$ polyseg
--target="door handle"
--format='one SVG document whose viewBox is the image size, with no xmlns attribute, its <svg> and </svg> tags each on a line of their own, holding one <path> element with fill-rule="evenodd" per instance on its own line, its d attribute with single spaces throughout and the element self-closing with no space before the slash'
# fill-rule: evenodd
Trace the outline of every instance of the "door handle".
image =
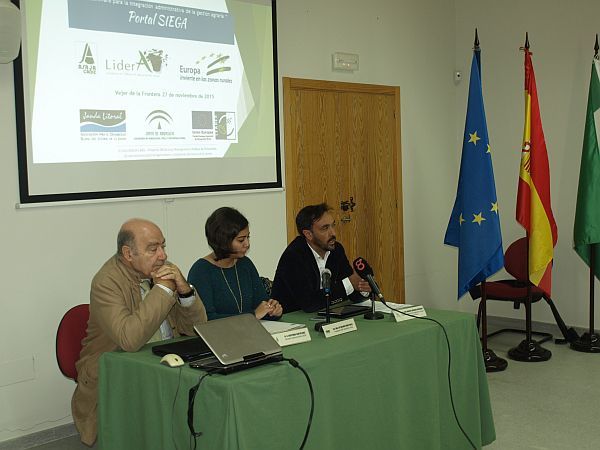
<svg viewBox="0 0 600 450">
<path fill-rule="evenodd" d="M 351 221 L 351 217 L 349 216 L 345 216 L 347 217 L 343 217 L 340 219 L 342 223 L 346 223 Z"/>
<path fill-rule="evenodd" d="M 352 196 L 351 195 L 350 200 L 340 202 L 340 207 L 342 210 L 343 211 L 348 211 L 353 212 L 356 205 Z"/>
</svg>

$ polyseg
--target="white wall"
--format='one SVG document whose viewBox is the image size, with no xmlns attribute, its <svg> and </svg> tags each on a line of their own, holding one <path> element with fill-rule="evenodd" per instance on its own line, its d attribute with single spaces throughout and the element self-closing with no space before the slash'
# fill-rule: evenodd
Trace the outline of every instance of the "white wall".
<svg viewBox="0 0 600 450">
<path fill-rule="evenodd" d="M 391 0 L 278 0 L 279 76 L 397 85 L 401 88 L 405 253 L 407 302 L 440 308 L 474 311 L 476 305 L 466 297 L 456 302 L 456 250 L 442 244 L 456 188 L 468 82 L 456 86 L 453 81 L 454 68 L 462 69 L 467 81 L 474 27 L 478 25 L 483 48 L 484 93 L 492 142 L 505 243 L 521 234 L 513 218 L 522 122 L 522 56 L 517 50 L 527 29 L 530 33 L 552 172 L 553 205 L 559 228 L 555 270 L 555 299 L 569 325 L 586 325 L 586 271 L 570 248 L 582 132 L 593 39 L 592 17 L 598 17 L 599 4 L 581 0 L 576 11 L 559 1 Z M 231 205 L 240 209 L 250 219 L 253 249 L 251 255 L 261 273 L 272 276 L 279 255 L 285 245 L 285 196 L 282 192 L 175 199 L 107 203 L 15 210 L 18 194 L 12 66 L 0 66 L 0 140 L 2 147 L 0 210 L 5 252 L 2 308 L 0 362 L 0 442 L 71 421 L 69 403 L 74 384 L 60 375 L 54 357 L 54 335 L 61 316 L 72 305 L 87 301 L 91 277 L 114 250 L 117 227 L 130 216 L 143 216 L 155 221 L 165 232 L 170 258 L 186 272 L 193 261 L 208 252 L 202 232 L 206 216 L 218 206 Z M 352 74 L 331 71 L 331 54 L 336 51 L 360 54 L 360 70 Z M 553 321 L 545 307 L 535 305 L 535 320 Z M 491 305 L 493 314 L 511 316 L 512 311 L 502 305 Z"/>
</svg>

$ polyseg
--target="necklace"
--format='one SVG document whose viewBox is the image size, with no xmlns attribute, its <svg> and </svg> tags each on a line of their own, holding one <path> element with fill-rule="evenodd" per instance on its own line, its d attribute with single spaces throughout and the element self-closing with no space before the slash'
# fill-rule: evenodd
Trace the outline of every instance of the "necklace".
<svg viewBox="0 0 600 450">
<path fill-rule="evenodd" d="M 237 268 L 237 265 L 234 264 L 234 266 L 240 299 L 239 304 L 237 298 L 234 293 L 225 275 L 223 268 L 220 268 L 224 280 L 236 304 L 238 310 L 240 314 L 242 313 L 243 305 L 243 297 L 240 284 L 239 279 Z"/>
</svg>

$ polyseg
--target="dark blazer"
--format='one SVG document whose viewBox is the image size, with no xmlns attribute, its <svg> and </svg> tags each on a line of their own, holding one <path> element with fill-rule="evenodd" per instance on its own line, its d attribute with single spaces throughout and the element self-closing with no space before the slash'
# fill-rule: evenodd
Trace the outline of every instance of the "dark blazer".
<svg viewBox="0 0 600 450">
<path fill-rule="evenodd" d="M 284 313 L 295 311 L 301 309 L 307 312 L 313 312 L 325 307 L 325 299 L 323 291 L 320 287 L 320 273 L 314 256 L 304 236 L 297 236 L 288 246 L 283 253 L 278 264 L 273 284 L 271 297 L 277 300 L 282 304 Z M 338 299 L 345 299 L 349 298 L 354 301 L 361 301 L 365 299 L 358 292 L 354 292 L 349 296 L 347 296 L 342 280 L 354 272 L 347 258 L 343 246 L 337 241 L 334 249 L 330 254 L 327 260 L 326 267 L 332 271 L 331 284 L 331 299 L 333 303 Z"/>
</svg>

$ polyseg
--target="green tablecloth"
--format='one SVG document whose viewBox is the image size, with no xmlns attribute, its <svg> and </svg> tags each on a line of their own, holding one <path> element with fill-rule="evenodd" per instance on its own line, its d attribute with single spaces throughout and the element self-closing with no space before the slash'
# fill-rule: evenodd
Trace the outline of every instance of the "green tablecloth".
<svg viewBox="0 0 600 450">
<path fill-rule="evenodd" d="M 388 316 L 383 320 L 369 321 L 357 316 L 357 331 L 327 339 L 313 330 L 313 323 L 305 313 L 291 313 L 284 316 L 283 321 L 308 324 L 312 337 L 310 342 L 284 347 L 284 356 L 296 359 L 310 375 L 315 390 L 315 412 L 306 449 L 471 449 L 455 421 L 450 402 L 447 373 L 447 349 L 442 330 L 433 322 L 414 319 L 398 323 Z M 284 361 L 228 375 L 215 375 L 205 378 L 198 392 L 195 404 L 195 429 L 204 433 L 197 441 L 198 449 L 298 449 L 305 432 L 310 402 L 308 386 L 302 373 Z M 101 450 L 168 449 L 190 449 L 190 436 L 187 425 L 188 391 L 204 372 L 186 367 L 174 369 L 160 364 L 149 345 L 136 353 L 112 352 L 101 356 L 99 379 L 99 446 Z M 449 335 L 452 360 L 451 375 L 453 396 L 458 417 L 466 433 L 477 447 L 491 443 L 495 437 L 487 380 L 475 323 L 471 315 L 457 312 L 428 310 L 428 315 L 443 324 Z"/>
</svg>

